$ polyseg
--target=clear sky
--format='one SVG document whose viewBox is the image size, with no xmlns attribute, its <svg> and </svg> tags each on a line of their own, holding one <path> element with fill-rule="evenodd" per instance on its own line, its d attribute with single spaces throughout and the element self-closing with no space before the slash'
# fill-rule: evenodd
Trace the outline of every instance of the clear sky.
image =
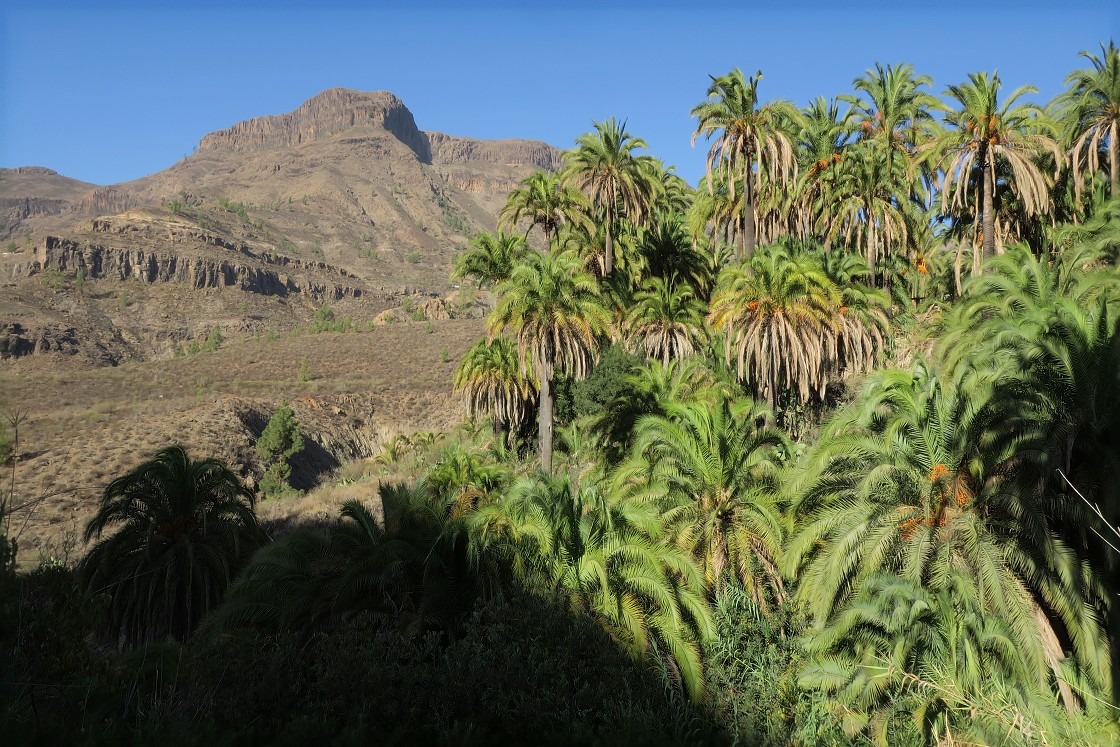
<svg viewBox="0 0 1120 747">
<path fill-rule="evenodd" d="M 388 89 L 403 99 L 421 128 L 480 138 L 533 137 L 566 148 L 595 121 L 614 115 L 692 183 L 703 173 L 705 142 L 689 147 L 694 125 L 688 111 L 705 96 L 709 78 L 738 65 L 747 75 L 762 69 L 761 98 L 785 97 L 801 105 L 815 95 L 833 96 L 850 91 L 852 80 L 875 63 L 907 62 L 934 78 L 936 94 L 977 70 L 998 70 L 1007 89 L 1029 83 L 1039 88 L 1041 102 L 1060 92 L 1064 76 L 1083 62 L 1076 53 L 1120 36 L 1120 0 L 1010 1 L 917 0 L 845 2 L 624 2 L 535 3 L 403 0 L 370 3 L 233 0 L 226 2 L 3 0 L 0 6 L 0 166 L 42 165 L 71 177 L 102 184 L 134 179 L 167 167 L 192 151 L 204 134 L 255 116 L 288 112 L 324 88 Z"/>
</svg>

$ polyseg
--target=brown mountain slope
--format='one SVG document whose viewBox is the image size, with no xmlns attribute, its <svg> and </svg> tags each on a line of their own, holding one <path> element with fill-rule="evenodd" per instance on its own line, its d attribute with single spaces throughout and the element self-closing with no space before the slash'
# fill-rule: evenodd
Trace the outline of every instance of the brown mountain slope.
<svg viewBox="0 0 1120 747">
<path fill-rule="evenodd" d="M 31 166 L 16 168 L 0 168 L 0 237 L 9 242 L 17 235 L 19 227 L 26 221 L 43 216 L 60 216 L 71 211 L 74 205 L 96 189 L 96 185 L 65 177 L 48 168 Z"/>
<path fill-rule="evenodd" d="M 463 414 L 451 377 L 463 352 L 485 331 L 476 301 L 449 287 L 448 272 L 470 233 L 491 228 L 509 190 L 536 169 L 557 167 L 560 152 L 542 142 L 514 140 L 487 142 L 419 130 L 409 110 L 392 94 L 331 89 L 287 114 L 257 118 L 205 136 L 194 154 L 156 175 L 107 187 L 85 184 L 36 167 L 0 171 L 0 416 L 24 413 L 16 462 L 21 561 L 29 564 L 83 526 L 106 483 L 168 443 L 185 443 L 195 456 L 219 456 L 252 481 L 264 469 L 251 447 L 280 398 L 290 399 L 304 425 L 307 453 L 293 463 L 300 488 L 319 484 L 342 463 L 373 456 L 393 434 L 449 429 Z M 290 513 L 284 502 L 275 501 L 277 517 Z"/>
<path fill-rule="evenodd" d="M 252 119 L 203 137 L 195 153 L 166 170 L 135 181 L 100 188 L 73 182 L 64 194 L 29 194 L 24 181 L 0 180 L 0 205 L 50 200 L 50 210 L 17 210 L 0 229 L 0 239 L 62 233 L 78 221 L 146 206 L 179 205 L 203 224 L 216 203 L 241 205 L 246 219 L 268 227 L 278 251 L 298 256 L 308 254 L 349 268 L 366 277 L 439 287 L 446 279 L 450 252 L 479 230 L 492 229 L 508 191 L 534 170 L 556 168 L 560 152 L 545 143 L 525 140 L 481 141 L 419 130 L 404 103 L 387 91 L 368 93 L 336 88 L 320 93 L 290 113 Z"/>
<path fill-rule="evenodd" d="M 203 336 L 215 325 L 251 333 L 301 324 L 323 303 L 344 303 L 346 313 L 366 320 L 415 296 L 446 295 L 454 256 L 478 230 L 492 229 L 508 191 L 534 170 L 556 168 L 560 152 L 545 143 L 525 140 L 481 141 L 420 130 L 406 106 L 392 93 L 329 89 L 287 114 L 255 118 L 203 137 L 195 153 L 166 170 L 135 181 L 102 187 L 69 180 L 43 168 L 0 171 L 0 205 L 9 205 L 6 250 L 0 260 L 0 358 L 32 351 L 80 352 L 97 363 L 169 354 L 175 343 Z M 137 313 L 136 304 L 112 303 L 124 282 L 146 286 L 147 313 Z M 248 295 L 219 304 L 194 302 L 193 290 L 206 297 L 218 289 Z M 97 282 L 82 302 L 78 278 Z"/>
</svg>

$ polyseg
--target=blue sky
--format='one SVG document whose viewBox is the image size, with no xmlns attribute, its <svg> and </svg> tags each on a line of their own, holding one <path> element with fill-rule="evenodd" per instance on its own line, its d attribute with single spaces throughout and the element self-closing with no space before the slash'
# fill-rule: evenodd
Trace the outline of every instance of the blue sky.
<svg viewBox="0 0 1120 747">
<path fill-rule="evenodd" d="M 1063 77 L 1082 62 L 1076 53 L 1120 36 L 1120 3 L 1082 0 L 1053 4 L 1039 1 L 814 3 L 803 0 L 755 3 L 583 2 L 564 4 L 436 2 L 352 3 L 322 0 L 314 5 L 285 0 L 216 2 L 7 0 L 0 12 L 0 166 L 42 165 L 79 179 L 104 184 L 134 179 L 167 167 L 191 151 L 204 134 L 254 116 L 287 112 L 326 87 L 391 90 L 404 100 L 421 128 L 480 138 L 525 137 L 567 147 L 596 120 L 616 116 L 692 183 L 703 173 L 705 144 L 688 144 L 695 125 L 688 110 L 705 97 L 709 77 L 739 66 L 746 74 L 762 69 L 761 97 L 790 99 L 800 105 L 815 95 L 833 96 L 850 91 L 852 80 L 875 63 L 907 62 L 934 78 L 936 94 L 973 71 L 998 69 L 1006 87 L 1036 84 L 1043 102 L 1061 90 Z"/>
</svg>

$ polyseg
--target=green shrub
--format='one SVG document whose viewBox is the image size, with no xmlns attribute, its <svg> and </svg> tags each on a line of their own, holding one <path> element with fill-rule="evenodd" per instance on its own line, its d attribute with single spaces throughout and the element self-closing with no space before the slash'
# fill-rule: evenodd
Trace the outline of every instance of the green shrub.
<svg viewBox="0 0 1120 747">
<path fill-rule="evenodd" d="M 301 433 L 301 426 L 288 402 L 281 400 L 258 440 L 255 447 L 258 454 L 267 464 L 260 486 L 266 496 L 273 497 L 291 491 L 290 482 L 291 470 L 289 459 L 303 450 L 304 442 Z"/>
<path fill-rule="evenodd" d="M 218 350 L 221 346 L 224 340 L 219 326 L 215 326 L 211 331 L 201 347 L 202 351 L 212 352 Z"/>
<path fill-rule="evenodd" d="M 308 334 L 315 334 L 323 332 L 347 332 L 351 330 L 353 323 L 350 317 L 338 318 L 332 308 L 328 305 L 324 305 L 317 310 L 307 328 Z"/>
<path fill-rule="evenodd" d="M 246 206 L 242 203 L 232 201 L 227 198 L 219 198 L 218 202 L 220 206 L 228 211 L 237 215 L 244 220 L 248 220 L 248 214 Z"/>
</svg>

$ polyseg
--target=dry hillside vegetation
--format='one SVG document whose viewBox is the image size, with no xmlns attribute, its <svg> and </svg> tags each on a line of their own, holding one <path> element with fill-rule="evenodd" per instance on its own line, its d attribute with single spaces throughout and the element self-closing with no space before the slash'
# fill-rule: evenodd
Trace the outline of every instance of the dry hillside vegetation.
<svg viewBox="0 0 1120 747">
<path fill-rule="evenodd" d="M 214 456 L 224 459 L 252 483 L 262 470 L 252 446 L 279 400 L 288 398 L 303 425 L 307 449 L 294 463 L 296 486 L 312 487 L 343 462 L 374 456 L 385 439 L 401 433 L 446 430 L 462 419 L 462 407 L 452 392 L 453 371 L 463 353 L 484 331 L 479 320 L 404 321 L 359 332 L 261 336 L 227 340 L 219 350 L 169 359 L 128 363 L 115 367 L 91 367 L 74 358 L 36 355 L 7 361 L 0 370 L 1 405 L 26 411 L 28 418 L 20 430 L 20 449 L 15 488 L 17 504 L 43 499 L 18 515 L 21 562 L 36 562 L 41 553 L 61 552 L 68 535 L 78 535 L 107 482 L 131 469 L 164 445 L 181 442 L 195 457 Z M 301 361 L 306 360 L 307 381 L 299 382 Z M 282 515 L 285 509 L 267 508 L 266 515 Z"/>
</svg>

